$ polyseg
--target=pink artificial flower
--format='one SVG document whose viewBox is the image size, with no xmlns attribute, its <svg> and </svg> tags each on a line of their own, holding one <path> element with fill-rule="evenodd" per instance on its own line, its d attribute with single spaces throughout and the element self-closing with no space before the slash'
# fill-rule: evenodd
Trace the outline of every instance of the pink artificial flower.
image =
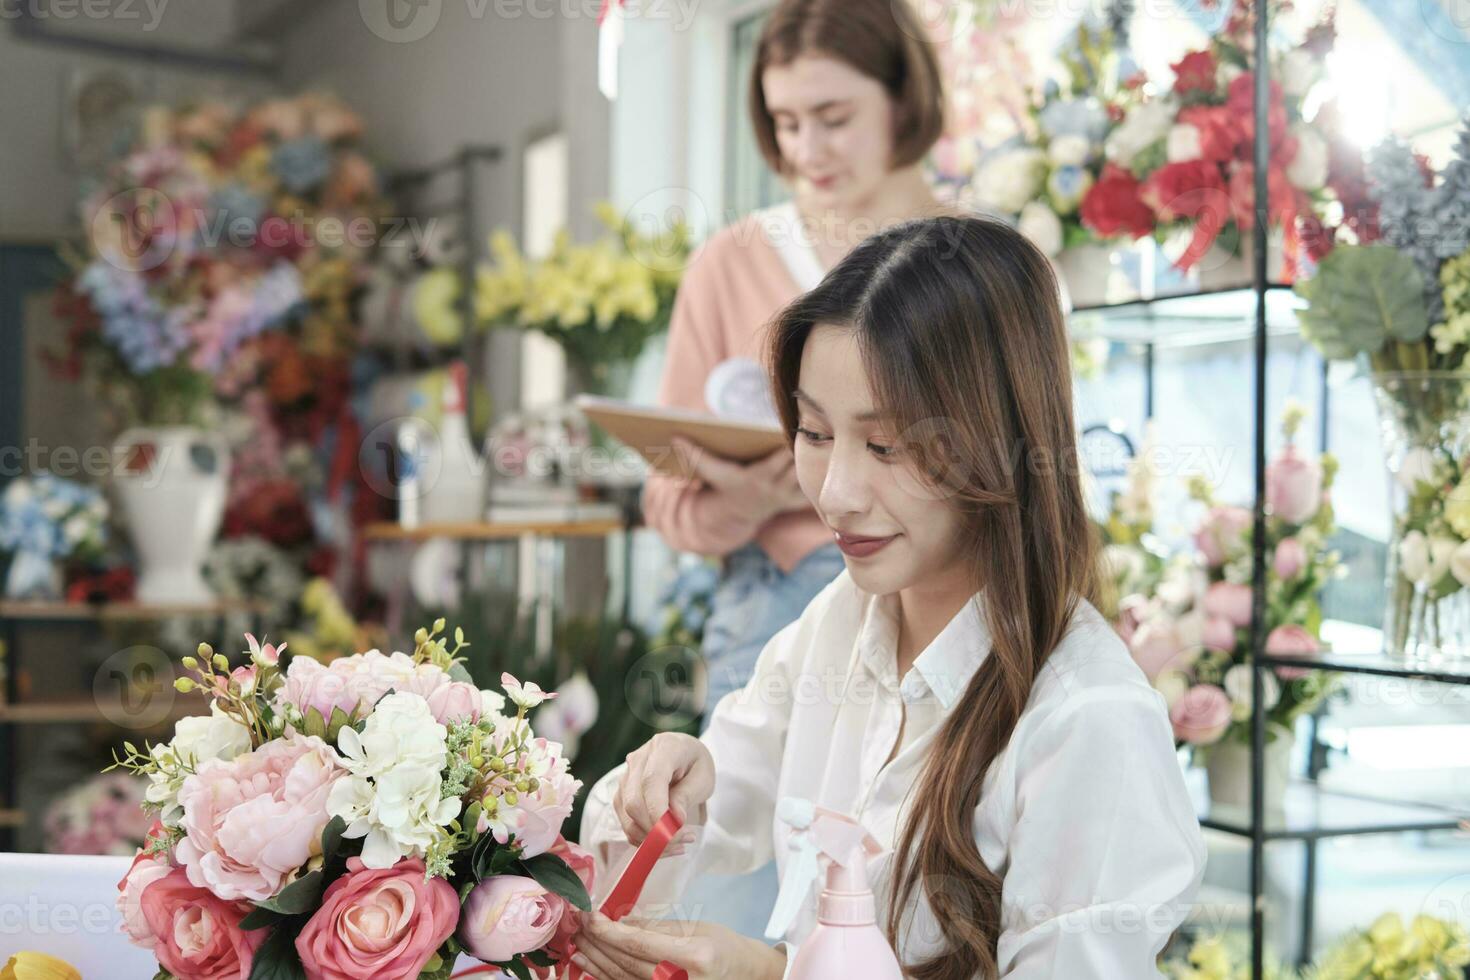
<svg viewBox="0 0 1470 980">
<path fill-rule="evenodd" d="M 1299 525 L 1309 521 L 1317 512 L 1321 504 L 1323 475 L 1320 464 L 1315 460 L 1305 459 L 1298 455 L 1293 445 L 1288 445 L 1277 459 L 1268 466 L 1266 476 L 1266 502 L 1272 513 L 1286 522 Z"/>
<path fill-rule="evenodd" d="M 1253 518 L 1251 512 L 1241 507 L 1218 505 L 1210 509 L 1194 536 L 1195 543 L 1210 567 L 1217 567 L 1241 547 L 1243 534 L 1252 526 Z"/>
<path fill-rule="evenodd" d="M 1184 659 L 1191 652 L 1175 622 L 1163 617 L 1158 617 L 1142 624 L 1134 633 L 1129 647 L 1135 661 L 1151 682 L 1168 669 L 1178 669 L 1187 666 Z"/>
<path fill-rule="evenodd" d="M 276 666 L 279 662 L 279 655 L 286 650 L 288 644 L 283 643 L 278 646 L 268 643 L 259 643 L 251 633 L 246 633 L 245 636 L 249 645 L 249 654 L 253 663 L 263 666 Z"/>
<path fill-rule="evenodd" d="M 1229 697 L 1222 688 L 1211 684 L 1197 684 L 1189 689 L 1170 709 L 1170 718 L 1176 738 L 1193 745 L 1207 745 L 1218 741 L 1227 729 L 1232 719 L 1232 707 Z"/>
<path fill-rule="evenodd" d="M 427 663 L 419 664 L 413 674 L 407 681 L 395 683 L 394 690 L 417 694 L 425 699 L 436 721 L 445 725 L 462 720 L 478 723 L 483 709 L 483 701 L 480 690 L 473 683 L 454 681 L 442 668 Z"/>
<path fill-rule="evenodd" d="M 546 701 L 553 699 L 558 696 L 556 692 L 546 693 L 534 682 L 528 682 L 524 685 L 508 672 L 502 672 L 502 685 L 507 692 L 512 702 L 519 706 L 529 709 L 534 708 Z"/>
<path fill-rule="evenodd" d="M 1210 584 L 1203 600 L 1203 606 L 1207 616 L 1223 618 L 1236 628 L 1244 628 L 1250 625 L 1253 599 L 1251 586 L 1221 581 Z"/>
<path fill-rule="evenodd" d="M 391 690 L 406 689 L 413 683 L 419 666 L 406 654 L 397 651 L 387 656 L 375 649 L 365 653 L 336 659 L 326 666 L 308 657 L 295 657 L 286 673 L 284 684 L 276 696 L 278 705 L 292 704 L 304 714 L 313 707 L 327 720 L 334 709 L 339 708 L 349 715 L 364 713 Z"/>
<path fill-rule="evenodd" d="M 150 950 L 155 949 L 157 938 L 149 926 L 142 909 L 141 896 L 148 886 L 167 876 L 174 870 L 165 858 L 159 855 L 150 855 L 140 848 L 127 872 L 118 884 L 119 893 L 115 905 L 122 918 L 123 930 L 132 944 Z"/>
<path fill-rule="evenodd" d="M 1266 640 L 1265 651 L 1267 656 L 1299 657 L 1314 656 L 1320 652 L 1320 645 L 1317 639 L 1304 627 L 1294 624 L 1285 624 L 1271 631 Z M 1306 676 L 1311 672 L 1309 668 L 1288 666 L 1276 667 L 1276 672 L 1282 680 L 1294 680 Z"/>
<path fill-rule="evenodd" d="M 458 937 L 470 954 L 485 962 L 505 962 L 520 954 L 541 949 L 556 935 L 566 902 L 529 877 L 502 875 L 484 879 L 465 900 Z"/>
<path fill-rule="evenodd" d="M 519 764 L 523 770 L 534 765 L 538 772 L 537 788 L 532 792 L 519 794 L 514 805 L 500 799 L 496 823 L 492 824 L 483 811 L 477 829 L 482 833 L 491 830 L 499 843 L 507 843 L 513 834 L 524 858 L 534 857 L 549 850 L 560 836 L 561 829 L 570 813 L 573 802 L 582 782 L 571 775 L 560 745 L 539 736 L 533 740 L 521 757 Z"/>
<path fill-rule="evenodd" d="M 260 901 L 272 897 L 288 882 L 291 875 L 319 851 L 321 832 L 330 819 L 325 805 L 332 785 L 347 773 L 333 749 L 318 737 L 292 733 L 229 761 L 211 760 L 185 779 L 179 795 L 186 835 L 177 846 L 177 856 L 193 884 L 207 888 L 223 899 Z"/>
<path fill-rule="evenodd" d="M 444 942 L 453 934 L 460 918 L 460 904 L 455 888 L 442 878 L 425 878 L 425 864 L 420 858 L 402 859 L 388 869 L 368 869 L 357 856 L 347 859 L 347 873 L 327 887 L 320 907 L 311 917 L 294 942 L 308 980 L 414 980 Z"/>
<path fill-rule="evenodd" d="M 247 980 L 251 973 L 254 953 L 267 937 L 268 929 L 242 930 L 239 923 L 251 910 L 249 903 L 225 901 L 206 888 L 190 884 L 184 869 L 175 869 L 142 889 L 140 904 L 149 931 L 156 939 L 152 952 L 162 967 L 180 980 Z"/>
<path fill-rule="evenodd" d="M 1280 541 L 1275 550 L 1273 562 L 1273 569 L 1278 579 L 1287 580 L 1294 578 L 1307 564 L 1306 550 L 1299 539 L 1295 537 L 1287 537 Z"/>
<path fill-rule="evenodd" d="M 1203 632 L 1203 641 L 1205 646 L 1214 650 L 1229 652 L 1235 648 L 1237 636 L 1235 624 L 1222 616 L 1208 616 L 1205 621 Z"/>
<path fill-rule="evenodd" d="M 561 858 L 577 875 L 590 897 L 593 893 L 595 878 L 595 859 L 591 853 L 578 845 L 560 836 L 548 852 Z M 564 961 L 571 956 L 570 944 L 581 927 L 581 911 L 562 899 L 564 907 L 554 935 L 546 945 L 548 952 L 558 961 Z"/>
</svg>

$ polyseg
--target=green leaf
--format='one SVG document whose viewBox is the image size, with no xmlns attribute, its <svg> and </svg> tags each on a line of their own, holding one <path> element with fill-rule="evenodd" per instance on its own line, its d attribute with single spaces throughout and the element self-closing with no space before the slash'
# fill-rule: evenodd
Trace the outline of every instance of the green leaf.
<svg viewBox="0 0 1470 980">
<path fill-rule="evenodd" d="M 560 857 L 549 853 L 544 853 L 521 862 L 527 873 L 542 886 L 565 899 L 582 911 L 591 911 L 590 898 L 581 880 Z"/>
<path fill-rule="evenodd" d="M 1429 329 L 1424 278 L 1411 256 L 1386 245 L 1345 245 L 1334 248 L 1320 263 L 1316 275 L 1298 283 L 1294 290 L 1310 305 L 1298 313 L 1303 335 L 1329 359 L 1351 359 L 1362 353 L 1375 354 L 1391 341 L 1413 344 L 1423 341 Z"/>
<path fill-rule="evenodd" d="M 326 726 L 326 737 L 329 742 L 335 744 L 337 736 L 342 728 L 351 725 L 352 721 L 350 716 L 339 707 L 334 707 Z"/>
<path fill-rule="evenodd" d="M 257 906 L 248 913 L 239 923 L 241 929 L 248 931 L 257 929 L 270 927 L 281 921 L 284 916 L 280 913 L 267 908 Z"/>
<path fill-rule="evenodd" d="M 452 665 L 448 671 L 451 680 L 461 682 L 470 683 L 474 683 L 474 679 L 463 663 L 457 661 Z"/>
<path fill-rule="evenodd" d="M 521 980 L 532 980 L 532 976 L 526 965 L 519 959 L 515 959 L 507 962 L 495 962 L 490 964 L 497 967 L 503 971 L 511 973 Z"/>
<path fill-rule="evenodd" d="M 276 928 L 254 955 L 249 980 L 306 980 L 306 975 L 295 948 L 293 931 L 283 928 Z"/>
<path fill-rule="evenodd" d="M 310 872 L 289 884 L 275 896 L 258 903 L 258 907 L 286 915 L 298 915 L 313 910 L 320 901 L 324 886 L 323 872 L 318 870 Z"/>
<path fill-rule="evenodd" d="M 303 717 L 303 730 L 306 735 L 325 739 L 327 734 L 327 725 L 320 712 L 315 707 L 307 709 Z"/>
<path fill-rule="evenodd" d="M 346 821 L 340 815 L 331 819 L 323 829 L 321 841 L 323 857 L 329 860 L 336 856 L 340 849 L 346 827 Z"/>
<path fill-rule="evenodd" d="M 490 866 L 491 874 L 502 874 L 512 869 L 519 859 L 520 849 L 511 844 L 496 847 L 491 859 Z"/>
</svg>

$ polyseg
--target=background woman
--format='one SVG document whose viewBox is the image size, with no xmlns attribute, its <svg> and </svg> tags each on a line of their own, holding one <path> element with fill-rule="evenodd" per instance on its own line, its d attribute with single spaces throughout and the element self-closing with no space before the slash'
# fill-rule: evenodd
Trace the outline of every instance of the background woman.
<svg viewBox="0 0 1470 980">
<path fill-rule="evenodd" d="M 883 925 L 909 976 L 928 980 L 1146 977 L 1201 880 L 1205 851 L 1177 761 L 1165 705 L 1093 604 L 1094 546 L 1078 471 L 1067 340 L 1055 277 L 1046 258 L 1014 229 L 976 218 L 939 218 L 891 228 L 858 246 L 818 287 L 782 311 L 772 337 L 773 389 L 794 450 L 798 483 L 845 552 L 846 570 L 764 648 L 749 686 L 720 703 L 702 739 L 667 732 L 650 741 L 591 790 L 579 839 L 612 871 L 670 806 L 688 822 L 681 840 L 693 850 L 662 862 L 644 893 L 645 909 L 700 917 L 681 897 L 692 870 L 746 871 L 773 857 L 786 869 L 786 831 L 777 815 L 778 800 L 793 795 L 856 817 L 889 850 L 868 865 Z M 577 946 L 598 980 L 647 979 L 662 958 L 686 968 L 692 977 L 781 977 L 788 952 L 704 922 L 609 921 L 592 915 Z M 787 937 L 798 944 L 814 926 L 811 902 Z"/>
</svg>

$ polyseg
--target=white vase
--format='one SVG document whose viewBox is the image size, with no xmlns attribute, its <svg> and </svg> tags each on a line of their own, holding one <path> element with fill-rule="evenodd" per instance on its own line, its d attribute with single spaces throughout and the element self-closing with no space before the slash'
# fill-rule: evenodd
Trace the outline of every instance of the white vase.
<svg viewBox="0 0 1470 980">
<path fill-rule="evenodd" d="M 1111 288 L 1115 265 L 1115 249 L 1107 246 L 1091 244 L 1063 249 L 1053 261 L 1071 308 L 1091 307 L 1124 300 L 1116 287 Z"/>
<path fill-rule="evenodd" d="M 202 577 L 201 566 L 221 524 L 227 496 L 228 447 L 223 437 L 186 426 L 129 429 L 114 444 L 115 458 L 122 461 L 113 477 L 123 515 L 140 562 L 136 595 L 139 602 L 177 604 L 207 603 L 215 596 Z"/>
<path fill-rule="evenodd" d="M 1210 746 L 1206 766 L 1211 801 L 1218 804 L 1248 808 L 1251 804 L 1251 744 L 1230 740 Z M 1267 810 L 1278 811 L 1282 809 L 1286 786 L 1289 780 L 1291 755 L 1294 743 L 1294 734 L 1284 726 L 1268 724 L 1263 775 Z"/>
<path fill-rule="evenodd" d="M 1254 282 L 1254 233 L 1243 231 L 1237 248 L 1232 251 L 1224 248 L 1217 242 L 1202 256 L 1195 269 L 1198 275 L 1198 289 L 1203 292 L 1252 287 Z M 1273 228 L 1268 232 L 1267 279 L 1269 283 L 1286 283 L 1284 236 L 1281 229 Z"/>
</svg>

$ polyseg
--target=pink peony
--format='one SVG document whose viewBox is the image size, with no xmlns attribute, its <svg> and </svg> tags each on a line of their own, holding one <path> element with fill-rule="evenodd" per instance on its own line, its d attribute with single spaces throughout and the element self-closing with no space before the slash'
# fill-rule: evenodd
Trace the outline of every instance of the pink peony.
<svg viewBox="0 0 1470 980">
<path fill-rule="evenodd" d="M 1298 657 L 1313 656 L 1320 652 L 1320 644 L 1310 632 L 1300 625 L 1286 624 L 1271 631 L 1266 640 L 1265 650 L 1266 656 L 1281 656 Z M 1295 680 L 1310 674 L 1310 668 L 1283 666 L 1276 668 L 1277 674 L 1284 680 Z"/>
<path fill-rule="evenodd" d="M 141 897 L 145 889 L 154 882 L 166 877 L 174 870 L 162 856 L 150 855 L 139 849 L 125 876 L 118 883 L 119 894 L 115 905 L 122 918 L 123 930 L 133 945 L 152 950 L 158 941 L 143 914 Z"/>
<path fill-rule="evenodd" d="M 595 859 L 591 853 L 561 836 L 548 852 L 561 858 L 578 876 L 590 897 L 593 892 L 595 877 Z M 581 927 L 581 911 L 562 898 L 564 907 L 558 925 L 552 938 L 547 944 L 548 952 L 560 962 L 569 958 L 571 942 Z"/>
<path fill-rule="evenodd" d="M 1134 659 L 1151 682 L 1167 669 L 1184 667 L 1183 659 L 1189 650 L 1177 626 L 1173 621 L 1161 617 L 1147 621 L 1133 633 L 1130 649 Z"/>
<path fill-rule="evenodd" d="M 1211 649 L 1228 652 L 1234 649 L 1237 637 L 1235 625 L 1222 616 L 1210 616 L 1206 619 L 1203 631 L 1203 641 L 1205 646 Z"/>
<path fill-rule="evenodd" d="M 169 874 L 147 885 L 141 892 L 141 909 L 149 931 L 157 939 L 152 951 L 161 966 L 180 980 L 246 980 L 250 976 L 254 953 L 267 937 L 268 929 L 245 931 L 239 928 L 240 920 L 252 910 L 248 903 L 224 901 L 205 888 L 190 884 L 184 869 L 174 869 Z"/>
<path fill-rule="evenodd" d="M 326 806 L 331 786 L 346 773 L 333 749 L 318 737 L 293 734 L 228 761 L 212 760 L 185 779 L 179 795 L 186 835 L 177 847 L 178 859 L 195 885 L 206 887 L 221 898 L 260 901 L 275 895 L 289 880 L 289 876 L 319 851 L 320 836 L 329 819 Z"/>
<path fill-rule="evenodd" d="M 1306 550 L 1299 539 L 1295 537 L 1286 537 L 1279 542 L 1274 553 L 1273 569 L 1277 577 L 1283 580 L 1291 579 L 1301 572 L 1307 562 Z"/>
<path fill-rule="evenodd" d="M 1310 520 L 1317 512 L 1321 504 L 1323 475 L 1318 461 L 1301 458 L 1293 445 L 1287 445 L 1279 457 L 1268 466 L 1266 476 L 1266 494 L 1267 504 L 1273 514 L 1290 524 L 1302 524 Z"/>
<path fill-rule="evenodd" d="M 461 907 L 455 889 L 442 878 L 425 878 L 425 862 L 417 858 L 401 860 L 388 869 L 368 869 L 358 857 L 348 858 L 347 873 L 326 888 L 321 907 L 313 914 L 294 942 L 308 980 L 355 980 L 370 977 L 380 980 L 413 980 L 455 930 Z"/>
<path fill-rule="evenodd" d="M 1236 628 L 1244 628 L 1250 626 L 1253 597 L 1251 586 L 1227 582 L 1214 582 L 1207 590 L 1203 600 L 1204 609 L 1208 616 L 1223 618 Z"/>
<path fill-rule="evenodd" d="M 330 719 L 333 708 L 339 708 L 347 714 L 362 716 L 383 696 L 395 689 L 411 689 L 420 667 L 406 654 L 397 651 L 387 656 L 376 649 L 365 653 L 337 659 L 325 666 L 307 657 L 295 657 L 287 671 L 285 682 L 277 696 L 277 704 L 292 704 L 304 713 L 313 707 L 326 719 Z M 438 668 L 423 665 L 442 675 Z"/>
<path fill-rule="evenodd" d="M 430 664 L 420 664 L 409 679 L 395 683 L 395 690 L 417 694 L 425 699 L 436 721 L 446 725 L 459 720 L 479 721 L 483 705 L 481 691 L 471 683 L 453 681 L 445 671 Z"/>
<path fill-rule="evenodd" d="M 1252 526 L 1253 516 L 1250 511 L 1240 507 L 1230 506 L 1215 506 L 1208 511 L 1193 539 L 1209 566 L 1217 567 L 1241 546 L 1243 534 Z"/>
<path fill-rule="evenodd" d="M 503 875 L 486 879 L 476 886 L 465 902 L 458 936 L 470 954 L 485 962 L 505 962 L 519 954 L 540 949 L 556 936 L 566 902 L 532 879 L 519 876 Z"/>
<path fill-rule="evenodd" d="M 1170 710 L 1170 718 L 1176 738 L 1194 745 L 1206 745 L 1217 741 L 1228 728 L 1232 717 L 1232 707 L 1229 697 L 1222 688 L 1211 684 L 1199 684 L 1192 687 L 1179 698 Z"/>
</svg>

